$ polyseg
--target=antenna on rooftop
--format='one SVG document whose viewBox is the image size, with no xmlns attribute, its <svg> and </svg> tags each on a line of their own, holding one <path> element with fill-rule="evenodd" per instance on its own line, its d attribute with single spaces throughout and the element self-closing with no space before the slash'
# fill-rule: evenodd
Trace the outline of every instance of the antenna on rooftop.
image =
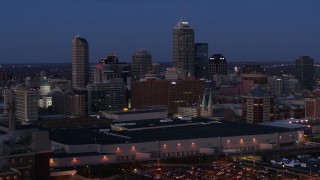
<svg viewBox="0 0 320 180">
<path fill-rule="evenodd" d="M 187 19 L 187 8 L 185 8 L 184 16 L 184 20 L 186 23 Z"/>
</svg>

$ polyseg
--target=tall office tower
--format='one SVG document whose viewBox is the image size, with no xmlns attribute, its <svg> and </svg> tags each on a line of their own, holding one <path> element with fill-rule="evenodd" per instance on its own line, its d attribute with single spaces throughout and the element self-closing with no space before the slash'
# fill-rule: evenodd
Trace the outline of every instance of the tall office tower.
<svg viewBox="0 0 320 180">
<path fill-rule="evenodd" d="M 150 53 L 148 51 L 144 50 L 138 50 L 134 52 L 132 56 L 131 73 L 132 81 L 137 81 L 141 79 L 139 78 L 144 78 L 146 73 L 151 70 L 152 70 L 152 57 Z"/>
<path fill-rule="evenodd" d="M 210 57 L 208 67 L 208 78 L 209 80 L 213 80 L 214 75 L 226 75 L 227 73 L 227 66 L 226 59 L 223 55 L 219 54 L 215 54 Z"/>
<path fill-rule="evenodd" d="M 19 121 L 22 123 L 28 123 L 39 120 L 38 119 L 38 107 L 37 105 L 38 95 L 37 91 L 34 91 L 28 90 L 19 89 L 15 91 L 15 101 L 16 115 L 17 121 Z"/>
<path fill-rule="evenodd" d="M 89 51 L 88 42 L 83 38 L 77 36 L 72 38 L 72 88 L 81 88 L 86 87 L 89 77 Z"/>
<path fill-rule="evenodd" d="M 111 82 L 109 83 L 97 83 L 89 85 L 88 86 L 88 108 L 89 114 L 93 114 L 97 113 L 101 111 L 109 111 L 120 110 L 126 107 L 126 87 L 124 83 L 122 82 Z"/>
<path fill-rule="evenodd" d="M 208 58 L 208 43 L 196 43 L 195 46 L 195 77 L 198 78 L 207 78 L 207 74 Z"/>
<path fill-rule="evenodd" d="M 173 33 L 173 66 L 178 69 L 178 73 L 180 77 L 193 76 L 195 75 L 195 64 L 194 37 L 194 31 L 193 29 L 186 20 L 180 20 L 174 28 Z"/>
<path fill-rule="evenodd" d="M 256 88 L 251 91 L 248 95 L 244 96 L 243 95 L 242 104 L 242 115 L 244 120 L 249 123 L 259 123 L 268 122 L 273 119 L 274 113 L 274 96 L 270 94 L 259 86 L 256 87 Z"/>
<path fill-rule="evenodd" d="M 314 76 L 314 60 L 309 56 L 301 56 L 295 60 L 296 76 L 300 83 L 303 90 L 304 89 L 313 90 Z"/>
</svg>

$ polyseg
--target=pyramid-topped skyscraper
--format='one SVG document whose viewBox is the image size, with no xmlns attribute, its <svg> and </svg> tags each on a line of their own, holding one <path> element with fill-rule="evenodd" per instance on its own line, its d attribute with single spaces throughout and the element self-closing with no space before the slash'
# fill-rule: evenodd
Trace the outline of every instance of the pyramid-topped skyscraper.
<svg viewBox="0 0 320 180">
<path fill-rule="evenodd" d="M 181 19 L 176 25 L 174 28 L 173 33 L 173 65 L 177 70 L 180 77 L 193 76 L 195 75 L 195 60 L 194 39 L 194 31 L 192 27 L 190 25 L 188 21 L 184 20 Z"/>
</svg>

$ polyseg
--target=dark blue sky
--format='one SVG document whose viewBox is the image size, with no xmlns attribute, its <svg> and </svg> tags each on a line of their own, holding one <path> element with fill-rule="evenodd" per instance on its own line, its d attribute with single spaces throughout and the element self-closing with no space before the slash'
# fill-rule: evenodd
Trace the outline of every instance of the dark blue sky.
<svg viewBox="0 0 320 180">
<path fill-rule="evenodd" d="M 175 0 L 1 0 L 0 5 L 0 63 L 23 63 L 54 62 L 71 63 L 71 38 L 78 33 L 90 43 L 90 62 L 97 62 L 99 58 L 107 56 L 110 52 L 115 52 L 119 57 L 121 61 L 131 61 L 131 55 L 136 49 L 143 48 L 149 50 L 152 55 L 154 61 L 172 61 L 172 29 L 187 8 L 187 19 L 194 29 L 196 42 L 209 42 L 209 54 L 218 53 L 224 54 L 229 61 L 292 61 L 299 55 L 310 55 L 316 60 L 320 60 L 320 0 Z"/>
</svg>

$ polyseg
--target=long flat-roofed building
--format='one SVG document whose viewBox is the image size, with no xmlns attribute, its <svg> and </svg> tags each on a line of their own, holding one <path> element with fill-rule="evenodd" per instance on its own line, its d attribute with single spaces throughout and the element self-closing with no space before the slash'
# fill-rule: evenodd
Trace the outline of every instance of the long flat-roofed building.
<svg viewBox="0 0 320 180">
<path fill-rule="evenodd" d="M 133 161 L 160 160 L 171 157 L 184 157 L 205 154 L 209 155 L 222 153 L 226 151 L 230 151 L 237 153 L 253 152 L 258 150 L 267 143 L 272 148 L 276 148 L 291 145 L 296 145 L 296 142 L 302 142 L 304 133 L 302 128 L 297 129 L 259 125 L 255 125 L 223 121 L 216 121 L 209 119 L 196 118 L 185 120 L 155 119 L 149 120 L 124 122 L 112 124 L 111 127 L 96 127 L 65 129 L 57 129 L 51 132 L 50 137 L 55 148 L 67 150 L 62 154 L 55 154 L 50 163 L 50 167 L 76 166 L 80 165 L 103 164 Z"/>
</svg>

